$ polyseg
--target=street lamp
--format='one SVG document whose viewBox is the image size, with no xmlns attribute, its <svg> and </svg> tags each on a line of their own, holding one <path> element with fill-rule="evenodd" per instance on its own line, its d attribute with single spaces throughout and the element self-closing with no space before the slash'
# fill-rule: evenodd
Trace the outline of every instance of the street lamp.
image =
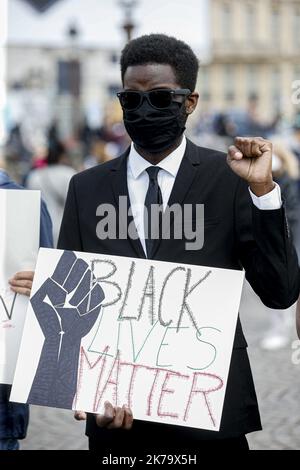
<svg viewBox="0 0 300 470">
<path fill-rule="evenodd" d="M 133 11 L 137 4 L 138 4 L 138 0 L 119 0 L 119 5 L 124 9 L 125 15 L 124 23 L 123 23 L 122 27 L 125 32 L 128 43 L 132 38 L 132 34 L 135 27 L 132 16 L 133 16 Z"/>
<path fill-rule="evenodd" d="M 80 126 L 81 116 L 81 71 L 80 54 L 79 41 L 80 33 L 79 29 L 75 23 L 70 23 L 66 29 L 66 34 L 67 40 L 66 45 L 65 56 L 58 60 L 58 111 L 57 120 L 59 129 L 59 133 L 62 139 L 72 138 L 77 135 L 78 130 Z"/>
</svg>

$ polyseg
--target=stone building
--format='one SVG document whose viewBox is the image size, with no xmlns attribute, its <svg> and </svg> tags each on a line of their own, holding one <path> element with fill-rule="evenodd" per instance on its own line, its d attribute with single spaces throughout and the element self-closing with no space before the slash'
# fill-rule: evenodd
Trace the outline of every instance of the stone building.
<svg viewBox="0 0 300 470">
<path fill-rule="evenodd" d="M 202 109 L 207 110 L 224 110 L 230 108 L 245 109 L 250 96 L 256 95 L 259 100 L 259 112 L 266 119 L 271 119 L 279 110 L 287 118 L 292 118 L 297 109 L 295 105 L 295 94 L 299 96 L 293 86 L 297 87 L 296 80 L 300 80 L 300 0 L 210 0 L 210 59 L 202 65 L 199 77 L 199 89 L 201 93 Z"/>
</svg>

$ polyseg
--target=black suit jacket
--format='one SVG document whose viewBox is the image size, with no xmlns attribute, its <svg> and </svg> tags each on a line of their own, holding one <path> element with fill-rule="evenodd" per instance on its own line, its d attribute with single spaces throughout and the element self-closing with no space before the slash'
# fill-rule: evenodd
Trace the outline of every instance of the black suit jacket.
<svg viewBox="0 0 300 470">
<path fill-rule="evenodd" d="M 248 281 L 266 306 L 274 308 L 287 308 L 297 300 L 299 293 L 299 270 L 297 257 L 291 240 L 284 209 L 265 211 L 258 210 L 253 204 L 246 183 L 233 173 L 226 163 L 226 155 L 220 152 L 199 147 L 187 140 L 186 151 L 176 178 L 168 205 L 175 203 L 205 204 L 205 239 L 203 249 L 196 251 L 185 251 L 186 240 L 160 240 L 153 259 L 240 270 L 244 267 Z M 189 444 L 198 439 L 210 439 L 229 438 L 261 429 L 258 407 L 247 352 L 247 345 L 239 319 L 238 320 L 221 424 L 220 432 L 212 432 L 135 420 L 132 431 L 109 430 L 97 428 L 92 414 L 88 418 L 87 435 L 111 446 L 126 442 L 136 444 L 147 435 L 153 445 L 159 446 L 163 442 Z M 131 239 L 99 240 L 96 235 L 96 225 L 100 218 L 95 215 L 98 204 L 107 203 L 117 206 L 119 196 L 128 196 L 127 179 L 127 151 L 119 158 L 76 175 L 71 179 L 59 240 L 58 247 L 64 249 L 132 257 L 145 257 L 140 241 Z"/>
</svg>

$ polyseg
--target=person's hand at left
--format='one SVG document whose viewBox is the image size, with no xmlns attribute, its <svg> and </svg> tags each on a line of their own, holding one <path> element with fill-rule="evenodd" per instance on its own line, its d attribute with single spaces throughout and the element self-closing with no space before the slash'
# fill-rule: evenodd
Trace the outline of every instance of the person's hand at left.
<svg viewBox="0 0 300 470">
<path fill-rule="evenodd" d="M 29 296 L 30 296 L 33 282 L 34 272 L 35 271 L 23 271 L 16 273 L 9 281 L 10 287 L 12 291 L 18 294 Z"/>
<path fill-rule="evenodd" d="M 272 176 L 272 144 L 271 142 L 260 137 L 236 137 L 235 140 L 234 145 L 230 146 L 228 151 L 227 162 L 231 169 L 239 176 L 248 182 L 251 190 L 258 197 L 262 196 L 272 191 L 275 186 Z"/>
</svg>

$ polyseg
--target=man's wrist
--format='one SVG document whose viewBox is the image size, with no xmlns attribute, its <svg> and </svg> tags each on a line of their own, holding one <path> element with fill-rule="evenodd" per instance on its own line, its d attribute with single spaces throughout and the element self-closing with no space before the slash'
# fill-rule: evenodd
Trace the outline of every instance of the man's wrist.
<svg viewBox="0 0 300 470">
<path fill-rule="evenodd" d="M 275 187 L 275 182 L 272 180 L 268 181 L 270 182 L 260 183 L 250 183 L 249 187 L 253 194 L 259 197 L 263 196 L 271 192 Z"/>
</svg>

